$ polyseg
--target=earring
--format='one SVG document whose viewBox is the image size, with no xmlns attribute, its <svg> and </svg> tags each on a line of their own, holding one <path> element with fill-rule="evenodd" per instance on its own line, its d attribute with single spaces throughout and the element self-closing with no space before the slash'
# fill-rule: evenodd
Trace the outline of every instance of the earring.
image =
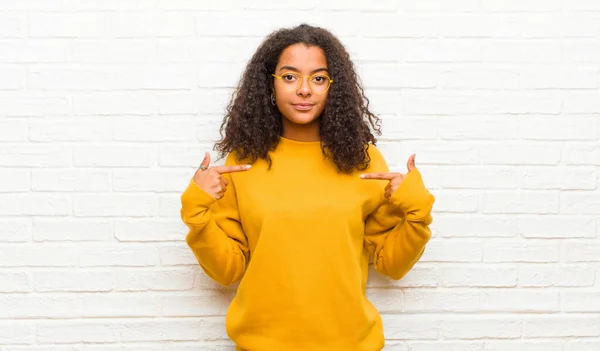
<svg viewBox="0 0 600 351">
<path fill-rule="evenodd" d="M 274 95 L 272 92 L 271 97 L 271 103 L 274 107 L 276 104 L 276 100 Z"/>
</svg>

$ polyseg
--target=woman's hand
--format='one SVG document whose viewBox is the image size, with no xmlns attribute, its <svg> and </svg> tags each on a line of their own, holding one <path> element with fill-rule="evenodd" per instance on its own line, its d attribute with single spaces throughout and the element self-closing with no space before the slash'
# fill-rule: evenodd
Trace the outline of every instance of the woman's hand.
<svg viewBox="0 0 600 351">
<path fill-rule="evenodd" d="M 372 173 L 362 174 L 359 178 L 366 179 L 371 179 L 388 180 L 390 181 L 386 187 L 384 196 L 388 199 L 392 196 L 404 179 L 405 175 L 401 173 L 397 172 L 381 172 L 377 173 Z M 412 154 L 409 158 L 407 162 L 407 168 L 409 172 L 416 168 L 415 165 L 415 160 L 416 154 Z"/>
<path fill-rule="evenodd" d="M 209 168 L 210 162 L 210 154 L 206 152 L 205 157 L 201 164 L 200 168 L 196 171 L 193 177 L 194 182 L 203 190 L 208 194 L 217 200 L 222 198 L 227 189 L 228 181 L 222 174 L 246 171 L 250 169 L 251 165 L 220 166 Z"/>
</svg>

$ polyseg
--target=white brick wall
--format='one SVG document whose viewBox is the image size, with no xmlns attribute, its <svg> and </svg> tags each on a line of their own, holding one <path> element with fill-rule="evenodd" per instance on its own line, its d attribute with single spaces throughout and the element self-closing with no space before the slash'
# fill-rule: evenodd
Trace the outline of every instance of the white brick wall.
<svg viewBox="0 0 600 351">
<path fill-rule="evenodd" d="M 185 228 L 179 218 L 179 196 L 202 157 L 216 139 L 225 104 L 245 64 L 262 38 L 276 28 L 306 22 L 329 27 L 347 46 L 358 67 L 374 110 L 384 118 L 384 135 L 379 143 L 392 168 L 403 171 L 407 157 L 414 151 L 428 187 L 437 197 L 432 228 L 435 234 L 423 258 L 404 280 L 392 282 L 372 271 L 368 294 L 383 314 L 389 351 L 600 351 L 600 193 L 597 186 L 600 161 L 600 0 L 410 0 L 203 1 L 181 0 L 0 0 L 0 351 L 230 350 L 222 319 L 236 286 L 223 289 L 204 275 L 184 242 Z"/>
</svg>

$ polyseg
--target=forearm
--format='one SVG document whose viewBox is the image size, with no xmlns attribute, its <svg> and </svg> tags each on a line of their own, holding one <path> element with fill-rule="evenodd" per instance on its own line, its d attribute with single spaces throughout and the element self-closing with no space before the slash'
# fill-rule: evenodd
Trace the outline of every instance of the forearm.
<svg viewBox="0 0 600 351">
<path fill-rule="evenodd" d="M 190 230 L 186 236 L 186 242 L 204 271 L 217 282 L 223 285 L 228 285 L 241 278 L 245 270 L 246 258 L 243 244 L 232 238 L 232 233 L 227 233 L 227 230 L 234 231 L 234 227 L 237 222 L 228 217 L 226 213 L 221 213 L 220 217 L 226 222 L 235 224 L 221 228 L 218 224 L 210 209 L 216 200 L 203 191 L 192 180 L 181 197 L 181 218 Z"/>
<path fill-rule="evenodd" d="M 430 239 L 432 234 L 429 225 L 433 219 L 428 213 L 425 217 L 417 221 L 405 220 L 399 223 L 387 236 L 379 252 L 377 252 L 374 261 L 374 266 L 380 272 L 396 280 L 400 279 L 407 274 L 421 257 L 425 249 L 426 244 Z"/>
<path fill-rule="evenodd" d="M 198 262 L 206 273 L 213 279 L 222 285 L 227 286 L 240 279 L 245 271 L 246 259 L 242 250 L 237 242 L 231 238 L 217 226 L 214 220 L 211 219 L 204 227 L 188 226 L 190 230 L 186 236 L 186 242 L 192 251 Z"/>
</svg>

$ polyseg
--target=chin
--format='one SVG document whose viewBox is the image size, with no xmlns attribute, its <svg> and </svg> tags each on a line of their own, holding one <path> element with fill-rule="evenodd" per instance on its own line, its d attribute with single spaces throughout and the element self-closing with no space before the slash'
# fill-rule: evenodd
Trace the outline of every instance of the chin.
<svg viewBox="0 0 600 351">
<path fill-rule="evenodd" d="M 307 116 L 292 116 L 292 118 L 288 118 L 291 122 L 300 125 L 306 125 L 315 122 L 317 119 L 317 117 L 311 115 L 311 116 L 305 115 Z"/>
<path fill-rule="evenodd" d="M 295 124 L 302 125 L 306 125 L 315 122 L 319 117 L 321 111 L 299 112 L 301 111 L 292 110 L 288 112 L 286 119 Z"/>
</svg>

